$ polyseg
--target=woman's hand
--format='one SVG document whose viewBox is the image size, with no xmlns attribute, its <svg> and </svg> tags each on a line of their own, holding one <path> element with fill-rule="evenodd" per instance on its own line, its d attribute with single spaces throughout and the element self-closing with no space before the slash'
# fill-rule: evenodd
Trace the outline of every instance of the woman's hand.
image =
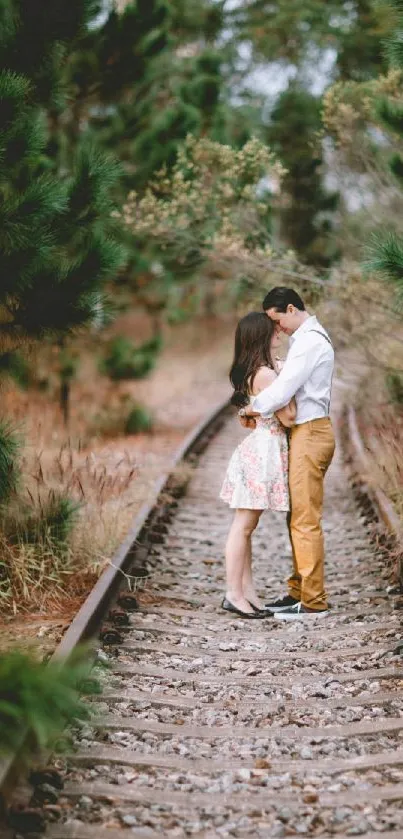
<svg viewBox="0 0 403 839">
<path fill-rule="evenodd" d="M 256 427 L 256 420 L 254 417 L 240 416 L 239 415 L 239 420 L 242 426 L 246 428 L 253 429 Z"/>
<path fill-rule="evenodd" d="M 241 408 L 238 412 L 239 419 L 243 427 L 253 429 L 256 427 L 256 421 L 255 417 L 258 416 L 258 413 L 253 411 L 252 406 L 248 405 L 248 406 Z"/>
</svg>

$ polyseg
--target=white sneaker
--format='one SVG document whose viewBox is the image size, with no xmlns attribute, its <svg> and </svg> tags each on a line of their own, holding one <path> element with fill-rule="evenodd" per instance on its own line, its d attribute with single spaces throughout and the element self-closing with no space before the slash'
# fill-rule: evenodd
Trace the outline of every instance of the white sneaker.
<svg viewBox="0 0 403 839">
<path fill-rule="evenodd" d="M 314 610 L 304 606 L 302 603 L 298 603 L 293 606 L 274 612 L 273 615 L 276 619 L 289 621 L 296 620 L 301 620 L 307 618 L 321 618 L 327 616 L 329 612 L 329 609 Z"/>
</svg>

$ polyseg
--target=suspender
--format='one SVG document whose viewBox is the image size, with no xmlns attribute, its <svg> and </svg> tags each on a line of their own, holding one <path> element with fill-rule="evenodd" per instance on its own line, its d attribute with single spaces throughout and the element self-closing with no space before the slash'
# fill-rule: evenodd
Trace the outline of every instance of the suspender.
<svg viewBox="0 0 403 839">
<path fill-rule="evenodd" d="M 332 342 L 328 336 L 319 330 L 313 329 L 311 330 L 307 330 L 310 332 L 314 332 L 322 336 L 329 344 L 333 349 L 333 345 Z M 330 412 L 330 398 L 328 401 L 328 415 Z"/>
<path fill-rule="evenodd" d="M 328 336 L 324 333 L 319 330 L 313 329 L 311 330 L 307 330 L 310 332 L 314 332 L 322 336 L 330 345 L 333 349 L 333 345 L 332 342 Z"/>
</svg>

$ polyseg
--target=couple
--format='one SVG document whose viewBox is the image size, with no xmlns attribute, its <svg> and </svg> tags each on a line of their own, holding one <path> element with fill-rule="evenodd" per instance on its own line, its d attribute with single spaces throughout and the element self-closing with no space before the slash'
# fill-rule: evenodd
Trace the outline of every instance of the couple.
<svg viewBox="0 0 403 839">
<path fill-rule="evenodd" d="M 277 287 L 268 292 L 263 302 L 263 312 L 252 312 L 241 319 L 236 330 L 234 359 L 230 374 L 234 392 L 231 402 L 240 406 L 241 424 L 253 430 L 236 449 L 230 461 L 220 497 L 236 510 L 226 545 L 227 592 L 221 607 L 245 618 L 257 619 L 273 615 L 278 619 L 291 620 L 327 615 L 328 607 L 324 585 L 324 545 L 321 525 L 324 477 L 334 453 L 335 440 L 329 415 L 334 353 L 330 338 L 316 318 L 308 313 L 301 298 L 292 288 Z M 287 512 L 293 560 L 293 570 L 288 582 L 288 595 L 263 607 L 255 591 L 252 575 L 251 536 L 264 509 Z M 289 352 L 281 369 L 274 357 L 282 331 L 291 337 Z"/>
</svg>

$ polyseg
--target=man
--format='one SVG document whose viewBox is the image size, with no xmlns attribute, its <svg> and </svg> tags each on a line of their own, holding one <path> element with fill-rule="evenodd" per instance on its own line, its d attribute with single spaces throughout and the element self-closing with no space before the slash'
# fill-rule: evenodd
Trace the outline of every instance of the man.
<svg viewBox="0 0 403 839">
<path fill-rule="evenodd" d="M 276 287 L 267 294 L 263 302 L 264 311 L 290 338 L 290 348 L 283 368 L 274 383 L 260 393 L 252 406 L 245 409 L 245 417 L 258 413 L 267 416 L 287 405 L 294 395 L 297 409 L 295 425 L 290 432 L 289 479 L 291 508 L 290 531 L 293 554 L 293 572 L 288 581 L 288 596 L 267 605 L 267 609 L 284 621 L 327 614 L 328 607 L 324 584 L 324 544 L 321 524 L 323 503 L 323 487 L 324 477 L 334 453 L 335 442 L 329 414 L 332 378 L 334 365 L 334 351 L 329 337 L 316 318 L 308 313 L 301 298 L 292 288 Z"/>
</svg>

